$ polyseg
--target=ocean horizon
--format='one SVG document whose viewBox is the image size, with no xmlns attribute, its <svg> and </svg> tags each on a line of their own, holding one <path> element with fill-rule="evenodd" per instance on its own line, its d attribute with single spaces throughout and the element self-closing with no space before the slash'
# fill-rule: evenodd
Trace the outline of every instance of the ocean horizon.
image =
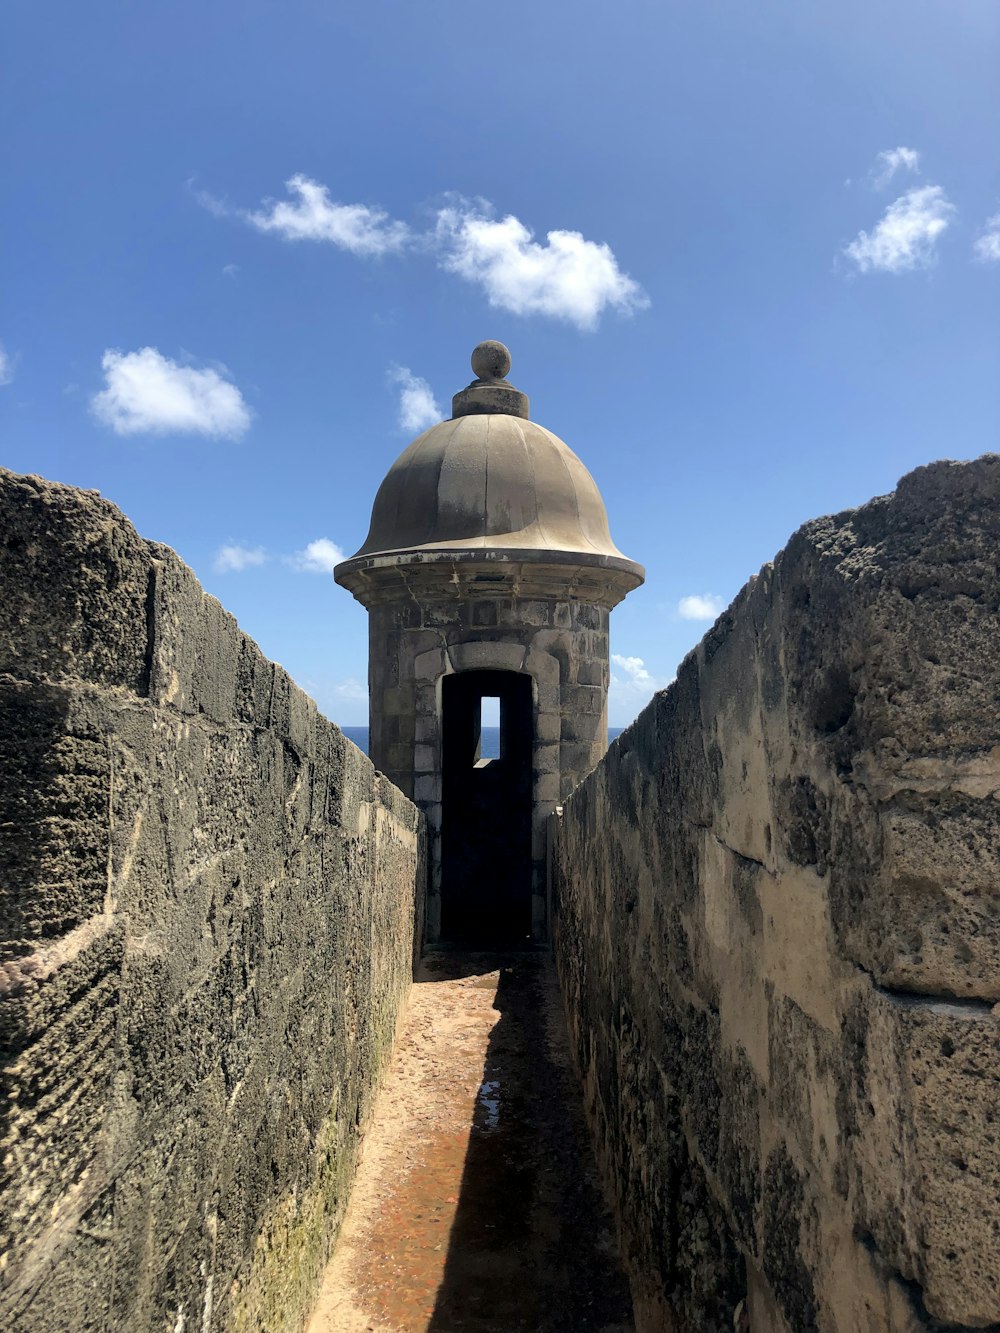
<svg viewBox="0 0 1000 1333">
<path fill-rule="evenodd" d="M 483 758 L 498 758 L 500 751 L 500 727 L 482 727 L 482 743 L 481 754 Z M 341 726 L 341 732 L 367 755 L 368 747 L 369 728 L 365 726 L 361 727 Z M 609 743 L 617 737 L 626 728 L 608 726 L 608 737 Z"/>
</svg>

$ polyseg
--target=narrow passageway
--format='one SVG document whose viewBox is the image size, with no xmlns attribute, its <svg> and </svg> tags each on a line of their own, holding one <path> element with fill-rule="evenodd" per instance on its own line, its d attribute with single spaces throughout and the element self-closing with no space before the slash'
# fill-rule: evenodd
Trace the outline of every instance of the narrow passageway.
<svg viewBox="0 0 1000 1333">
<path fill-rule="evenodd" d="M 493 955 L 443 952 L 426 957 L 414 984 L 408 1017 L 366 1139 L 364 1155 L 337 1248 L 329 1266 L 309 1333 L 628 1333 L 633 1329 L 629 1293 L 614 1247 L 612 1223 L 598 1187 L 550 959 L 540 954 Z"/>
</svg>

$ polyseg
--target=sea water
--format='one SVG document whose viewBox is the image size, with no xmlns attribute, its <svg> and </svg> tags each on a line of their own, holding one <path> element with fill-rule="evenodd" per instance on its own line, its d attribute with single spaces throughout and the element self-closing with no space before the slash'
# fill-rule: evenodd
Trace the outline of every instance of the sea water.
<svg viewBox="0 0 1000 1333">
<path fill-rule="evenodd" d="M 500 727 L 483 727 L 481 735 L 481 758 L 498 758 L 500 753 Z M 367 755 L 368 749 L 368 727 L 357 727 L 345 726 L 341 728 L 344 735 Z M 625 728 L 620 727 L 608 727 L 608 734 L 609 742 L 615 739 Z"/>
</svg>

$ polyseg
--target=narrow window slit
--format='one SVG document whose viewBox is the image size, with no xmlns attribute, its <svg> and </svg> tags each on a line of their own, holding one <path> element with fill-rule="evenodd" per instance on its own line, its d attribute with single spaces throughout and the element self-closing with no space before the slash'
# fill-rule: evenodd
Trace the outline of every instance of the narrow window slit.
<svg viewBox="0 0 1000 1333">
<path fill-rule="evenodd" d="M 497 696 L 483 695 L 480 700 L 479 731 L 479 743 L 476 749 L 474 764 L 475 768 L 483 768 L 495 761 L 503 758 L 503 729 L 501 713 L 501 699 Z"/>
</svg>

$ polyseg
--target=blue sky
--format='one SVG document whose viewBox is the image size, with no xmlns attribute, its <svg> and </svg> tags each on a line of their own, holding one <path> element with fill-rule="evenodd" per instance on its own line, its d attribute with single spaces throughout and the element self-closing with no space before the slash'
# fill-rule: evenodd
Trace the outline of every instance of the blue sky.
<svg viewBox="0 0 1000 1333">
<path fill-rule="evenodd" d="M 172 545 L 248 631 L 342 724 L 366 722 L 366 613 L 325 573 L 334 547 L 350 554 L 363 541 L 377 483 L 416 427 L 470 379 L 469 350 L 482 338 L 500 338 L 513 352 L 512 381 L 532 396 L 532 414 L 579 453 L 602 488 L 618 546 L 647 567 L 647 583 L 614 613 L 611 722 L 627 722 L 706 629 L 710 618 L 805 520 L 889 491 L 903 472 L 938 457 L 967 458 L 995 448 L 1000 417 L 1000 159 L 1000 11 L 993 0 L 807 3 L 520 3 L 489 8 L 448 3 L 65 3 L 10 2 L 4 12 L 4 266 L 0 315 L 0 464 L 104 492 L 149 537 Z"/>
</svg>

